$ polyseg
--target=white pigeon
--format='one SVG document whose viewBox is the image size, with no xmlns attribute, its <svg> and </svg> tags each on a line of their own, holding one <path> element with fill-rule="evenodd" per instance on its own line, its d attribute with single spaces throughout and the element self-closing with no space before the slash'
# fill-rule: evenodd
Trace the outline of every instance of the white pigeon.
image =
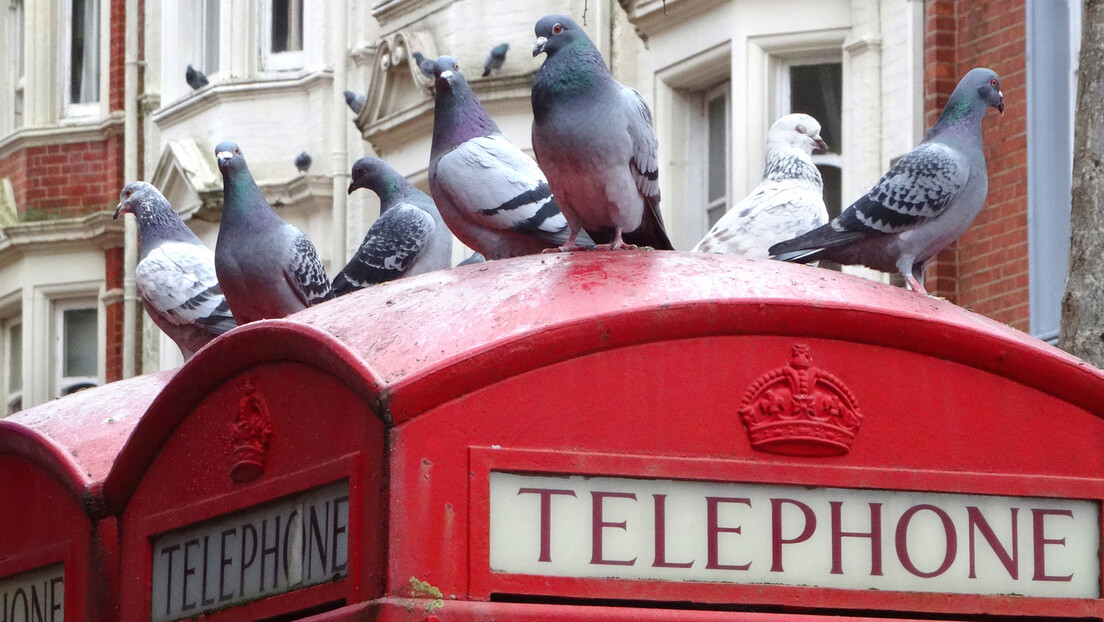
<svg viewBox="0 0 1104 622">
<path fill-rule="evenodd" d="M 753 258 L 769 258 L 768 250 L 773 244 L 793 238 L 827 223 L 829 217 L 824 203 L 822 178 L 811 158 L 813 148 L 827 150 L 827 143 L 820 137 L 821 125 L 808 114 L 795 113 L 779 118 L 769 129 L 767 140 L 767 163 L 763 178 L 754 191 L 727 212 L 695 247 L 693 251 L 740 255 Z"/>
</svg>

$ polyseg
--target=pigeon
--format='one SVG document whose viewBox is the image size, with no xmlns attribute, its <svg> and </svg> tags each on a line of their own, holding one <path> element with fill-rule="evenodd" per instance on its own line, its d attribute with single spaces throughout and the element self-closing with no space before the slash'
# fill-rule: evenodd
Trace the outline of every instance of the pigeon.
<svg viewBox="0 0 1104 622">
<path fill-rule="evenodd" d="M 457 264 L 457 267 L 476 264 L 485 262 L 486 258 L 481 254 L 477 252 L 473 252 L 470 256 Z"/>
<path fill-rule="evenodd" d="M 790 239 L 828 222 L 828 213 L 824 203 L 822 177 L 810 157 L 814 148 L 826 150 L 828 146 L 820 136 L 821 125 L 808 114 L 789 114 L 777 120 L 768 131 L 766 169 L 762 180 L 752 193 L 726 213 L 697 245 L 693 251 L 732 254 L 755 258 L 769 258 L 768 248 L 775 243 Z"/>
<path fill-rule="evenodd" d="M 348 90 L 347 89 L 344 93 L 345 100 L 349 108 L 356 114 L 360 113 L 366 101 L 366 96 L 358 94 Z"/>
<path fill-rule="evenodd" d="M 208 79 L 204 73 L 196 69 L 191 65 L 189 64 L 186 69 L 186 82 L 193 90 L 197 90 L 209 84 Z"/>
<path fill-rule="evenodd" d="M 310 169 L 312 162 L 312 157 L 305 151 L 296 156 L 294 163 L 295 166 L 300 173 L 305 173 Z"/>
<path fill-rule="evenodd" d="M 921 294 L 927 294 L 920 282 L 927 262 L 940 251 L 954 241 L 968 228 L 983 206 L 988 186 L 986 164 L 981 137 L 981 122 L 988 108 L 993 107 L 1003 114 L 1004 107 L 999 75 L 987 68 L 974 68 L 966 74 L 952 93 L 938 120 L 917 147 L 899 159 L 871 190 L 827 224 L 795 238 L 774 245 L 768 251 L 773 255 L 798 251 L 808 251 L 789 259 L 800 262 L 827 259 L 843 264 L 860 264 L 876 270 L 901 273 L 910 289 Z"/>
<path fill-rule="evenodd" d="M 135 278 L 137 290 L 149 315 L 157 326 L 175 342 L 186 360 L 211 340 L 237 326 L 216 277 L 214 255 L 185 224 L 162 194 L 153 186 L 144 182 L 131 182 L 122 191 L 113 217 L 132 212 L 136 218 L 142 243 Z"/>
<path fill-rule="evenodd" d="M 565 244 L 569 236 L 568 224 L 556 203 L 545 177 L 535 161 L 506 139 L 475 96 L 453 58 L 442 56 L 435 61 L 435 114 L 429 173 L 430 188 L 434 199 L 450 229 L 467 246 L 490 260 L 537 253 Z M 582 244 L 591 242 L 588 236 Z"/>
<path fill-rule="evenodd" d="M 370 285 L 450 267 L 453 236 L 443 221 L 432 199 L 409 183 L 405 178 L 378 157 L 364 157 L 356 161 L 352 168 L 352 181 L 348 189 L 349 194 L 359 188 L 367 188 L 378 194 L 380 201 L 380 216 L 371 226 L 355 255 L 335 278 L 332 285 L 335 295 L 340 296 Z"/>
<path fill-rule="evenodd" d="M 434 67 L 434 61 L 425 57 L 419 52 L 413 52 L 412 56 L 421 72 L 429 78 L 435 78 Z"/>
<path fill-rule="evenodd" d="M 505 61 L 507 52 L 509 48 L 509 43 L 501 43 L 492 49 L 485 60 L 484 67 L 484 71 L 481 77 L 486 77 L 500 70 Z"/>
<path fill-rule="evenodd" d="M 304 233 L 281 219 L 262 196 L 237 145 L 227 141 L 215 146 L 216 157 L 223 180 L 224 201 L 215 252 L 216 273 L 234 318 L 240 324 L 262 319 L 278 319 L 333 297 L 329 281 L 314 246 Z"/>
<path fill-rule="evenodd" d="M 599 52 L 581 28 L 567 16 L 549 15 L 538 21 L 535 27 L 537 38 L 532 55 L 547 54 L 532 89 L 533 124 L 532 141 L 534 151 L 573 233 L 560 250 L 574 250 L 576 234 L 583 229 L 590 231 L 614 228 L 611 249 L 640 245 L 673 251 L 659 209 L 657 142 L 648 106 L 639 93 L 614 81 Z"/>
</svg>

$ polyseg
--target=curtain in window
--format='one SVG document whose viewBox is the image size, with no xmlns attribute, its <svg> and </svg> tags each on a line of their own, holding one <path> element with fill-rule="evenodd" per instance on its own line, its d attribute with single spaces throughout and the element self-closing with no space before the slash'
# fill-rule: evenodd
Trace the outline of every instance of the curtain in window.
<svg viewBox="0 0 1104 622">
<path fill-rule="evenodd" d="M 72 0 L 71 11 L 70 85 L 70 103 L 79 104 L 98 102 L 99 95 L 99 0 Z"/>
</svg>

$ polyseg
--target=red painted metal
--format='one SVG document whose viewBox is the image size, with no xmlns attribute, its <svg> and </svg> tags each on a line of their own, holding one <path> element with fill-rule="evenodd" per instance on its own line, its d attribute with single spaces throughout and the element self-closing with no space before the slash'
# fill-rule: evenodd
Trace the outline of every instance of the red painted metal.
<svg viewBox="0 0 1104 622">
<path fill-rule="evenodd" d="M 48 620 L 63 612 L 66 619 L 108 621 L 118 619 L 118 528 L 116 518 L 105 512 L 100 487 L 119 449 L 145 408 L 174 372 L 164 372 L 92 389 L 27 409 L 0 422 L 0 500 L 0 570 L 0 579 L 60 563 L 64 565 L 64 610 L 43 612 Z M 13 595 L 10 610 L 0 618 L 15 619 L 22 614 Z"/>
</svg>

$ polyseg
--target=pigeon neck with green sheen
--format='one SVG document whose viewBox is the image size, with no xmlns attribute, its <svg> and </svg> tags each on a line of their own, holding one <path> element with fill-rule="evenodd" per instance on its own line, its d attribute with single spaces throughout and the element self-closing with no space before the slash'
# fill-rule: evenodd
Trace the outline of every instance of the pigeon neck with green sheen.
<svg viewBox="0 0 1104 622">
<path fill-rule="evenodd" d="M 547 58 L 540 70 L 533 88 L 533 106 L 535 115 L 540 116 L 548 110 L 556 99 L 584 95 L 591 92 L 608 74 L 608 70 L 600 54 L 589 40 L 581 36 L 566 46 Z"/>
<path fill-rule="evenodd" d="M 949 100 L 936 123 L 924 137 L 924 143 L 938 135 L 968 135 L 974 132 L 980 131 L 981 122 L 988 108 L 987 104 L 978 97 L 970 93 L 959 93 L 957 88 Z"/>
<path fill-rule="evenodd" d="M 243 165 L 237 170 L 231 170 L 224 174 L 224 193 L 223 210 L 231 223 L 240 221 L 244 222 L 247 215 L 251 218 L 263 217 L 269 215 L 278 219 L 274 212 L 265 200 L 248 169 Z"/>
<path fill-rule="evenodd" d="M 378 182 L 371 185 L 371 189 L 375 192 L 379 198 L 381 206 L 381 213 L 396 202 L 399 199 L 406 197 L 413 188 L 405 178 L 397 173 L 393 173 L 379 179 Z"/>
</svg>

